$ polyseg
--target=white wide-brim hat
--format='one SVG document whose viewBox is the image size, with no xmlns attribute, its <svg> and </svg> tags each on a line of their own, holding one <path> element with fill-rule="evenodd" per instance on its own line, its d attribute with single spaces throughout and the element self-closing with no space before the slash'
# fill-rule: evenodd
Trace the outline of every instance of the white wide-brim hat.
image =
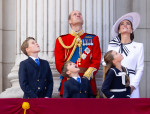
<svg viewBox="0 0 150 114">
<path fill-rule="evenodd" d="M 140 15 L 136 12 L 130 12 L 132 13 L 128 13 L 119 18 L 113 26 L 111 32 L 111 34 L 113 38 L 117 36 L 118 36 L 119 32 L 118 34 L 118 29 L 120 22 L 122 22 L 124 20 L 128 20 L 132 22 L 133 30 L 134 32 L 138 26 L 140 22 Z"/>
</svg>

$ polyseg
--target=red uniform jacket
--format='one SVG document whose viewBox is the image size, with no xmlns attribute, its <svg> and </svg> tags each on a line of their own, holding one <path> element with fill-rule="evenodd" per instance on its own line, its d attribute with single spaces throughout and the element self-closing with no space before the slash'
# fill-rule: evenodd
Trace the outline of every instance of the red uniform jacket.
<svg viewBox="0 0 150 114">
<path fill-rule="evenodd" d="M 90 67 L 92 67 L 96 69 L 97 70 L 93 72 L 93 79 L 90 80 L 91 87 L 93 91 L 93 95 L 96 95 L 97 91 L 95 78 L 95 74 L 96 74 L 99 68 L 101 59 L 101 53 L 99 40 L 98 36 L 94 35 L 94 38 L 92 39 L 93 45 L 86 46 L 88 47 L 88 52 L 86 51 L 83 52 L 85 56 L 81 60 L 81 64 L 75 63 L 79 65 L 77 66 L 80 68 L 86 69 L 86 70 Z M 72 51 L 73 48 L 72 48 L 68 50 L 65 49 L 60 43 L 57 37 L 55 47 L 55 60 L 56 68 L 61 75 L 61 69 L 64 63 L 67 59 Z M 74 36 L 70 34 L 66 34 L 68 35 L 64 35 L 60 36 L 63 42 L 66 46 L 70 46 L 72 43 L 75 37 L 76 36 Z M 67 79 L 65 76 L 62 81 L 60 91 L 60 95 L 63 95 L 63 84 Z M 80 39 L 81 37 L 81 41 L 87 34 L 88 33 L 84 33 L 82 35 L 81 33 Z M 83 76 L 85 71 L 83 70 L 78 74 L 82 77 Z M 67 55 L 66 60 L 65 58 L 65 54 Z"/>
</svg>

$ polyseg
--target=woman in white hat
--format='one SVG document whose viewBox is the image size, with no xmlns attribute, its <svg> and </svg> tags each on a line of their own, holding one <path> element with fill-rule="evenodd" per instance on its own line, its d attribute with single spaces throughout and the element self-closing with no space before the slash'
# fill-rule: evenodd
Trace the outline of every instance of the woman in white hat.
<svg viewBox="0 0 150 114">
<path fill-rule="evenodd" d="M 114 39 L 109 43 L 108 47 L 108 51 L 110 50 L 114 50 L 122 54 L 124 58 L 121 63 L 122 65 L 128 69 L 130 80 L 131 94 L 131 98 L 138 98 L 140 97 L 139 92 L 139 83 L 143 74 L 144 64 L 144 50 L 143 45 L 142 43 L 138 43 L 133 41 L 134 37 L 134 32 L 138 26 L 140 22 L 140 16 L 139 14 L 135 12 L 131 12 L 131 13 L 126 14 L 119 18 L 114 25 L 111 32 L 112 36 Z"/>
</svg>

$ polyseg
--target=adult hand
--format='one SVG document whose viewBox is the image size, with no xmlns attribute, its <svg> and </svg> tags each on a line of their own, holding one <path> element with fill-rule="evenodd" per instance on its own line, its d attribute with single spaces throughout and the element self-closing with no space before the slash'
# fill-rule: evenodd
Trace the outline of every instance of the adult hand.
<svg viewBox="0 0 150 114">
<path fill-rule="evenodd" d="M 131 95 L 132 93 L 135 88 L 134 86 L 130 85 L 131 89 Z"/>
</svg>

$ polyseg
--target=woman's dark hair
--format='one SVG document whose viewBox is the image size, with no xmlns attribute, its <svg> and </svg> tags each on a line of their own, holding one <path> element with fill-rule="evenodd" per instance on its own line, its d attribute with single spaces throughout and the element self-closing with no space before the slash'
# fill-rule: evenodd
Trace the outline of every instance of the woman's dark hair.
<svg viewBox="0 0 150 114">
<path fill-rule="evenodd" d="M 130 35 L 130 38 L 132 42 L 134 38 L 134 33 L 133 31 Z M 130 22 L 132 30 L 133 30 L 133 26 L 131 21 L 129 19 L 128 21 Z M 118 36 L 120 39 L 121 41 L 121 34 L 118 34 Z M 118 30 L 119 32 L 120 26 L 120 25 L 119 23 Z"/>
</svg>

